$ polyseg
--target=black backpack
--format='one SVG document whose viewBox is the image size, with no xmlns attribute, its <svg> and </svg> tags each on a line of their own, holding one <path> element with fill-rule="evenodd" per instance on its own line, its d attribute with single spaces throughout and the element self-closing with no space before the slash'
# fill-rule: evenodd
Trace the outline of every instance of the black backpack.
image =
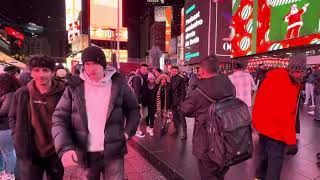
<svg viewBox="0 0 320 180">
<path fill-rule="evenodd" d="M 251 158 L 253 154 L 253 145 L 251 123 L 251 116 L 247 105 L 243 101 L 239 99 L 234 97 L 230 97 L 217 101 L 214 100 L 208 96 L 201 90 L 197 86 L 196 90 L 200 92 L 206 99 L 212 103 L 209 107 L 209 118 L 206 122 L 206 126 L 209 149 L 208 155 L 211 161 L 213 161 L 220 167 L 226 167 L 230 166 L 235 165 Z"/>
</svg>

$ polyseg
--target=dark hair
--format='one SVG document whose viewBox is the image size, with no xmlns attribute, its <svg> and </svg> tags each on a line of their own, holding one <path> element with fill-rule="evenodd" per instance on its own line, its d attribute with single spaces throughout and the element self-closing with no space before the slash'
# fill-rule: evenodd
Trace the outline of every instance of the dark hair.
<svg viewBox="0 0 320 180">
<path fill-rule="evenodd" d="M 17 67 L 13 65 L 8 66 L 4 67 L 3 71 L 8 74 L 12 75 L 16 75 L 14 74 L 17 73 L 19 74 L 20 73 L 20 69 Z"/>
<path fill-rule="evenodd" d="M 240 63 L 236 63 L 235 65 L 234 63 L 233 69 L 240 70 L 241 70 L 245 67 Z"/>
<path fill-rule="evenodd" d="M 20 82 L 15 76 L 8 74 L 0 74 L 0 96 L 2 96 L 10 92 L 15 92 L 17 89 L 21 87 L 21 83 Z"/>
<path fill-rule="evenodd" d="M 52 71 L 56 70 L 55 69 L 55 61 L 52 57 L 45 55 L 35 55 L 31 57 L 28 60 L 28 67 L 30 71 L 35 67 L 47 68 L 51 70 Z"/>
<path fill-rule="evenodd" d="M 219 62 L 216 56 L 212 55 L 210 56 L 209 56 L 201 60 L 200 63 L 201 68 L 202 68 L 209 72 L 210 73 L 218 73 L 219 71 Z"/>
<path fill-rule="evenodd" d="M 157 73 L 162 73 L 162 70 L 160 68 L 156 68 L 155 71 L 159 72 Z"/>
<path fill-rule="evenodd" d="M 142 67 L 147 67 L 148 69 L 148 65 L 144 63 L 140 65 L 140 69 Z"/>
<path fill-rule="evenodd" d="M 172 66 L 172 69 L 177 69 L 179 72 L 179 67 L 177 66 Z"/>
</svg>

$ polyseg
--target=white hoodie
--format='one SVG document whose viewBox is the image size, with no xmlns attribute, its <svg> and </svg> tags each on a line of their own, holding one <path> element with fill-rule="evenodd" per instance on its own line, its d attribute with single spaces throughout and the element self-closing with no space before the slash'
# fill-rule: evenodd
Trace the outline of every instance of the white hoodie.
<svg viewBox="0 0 320 180">
<path fill-rule="evenodd" d="M 89 131 L 88 140 L 88 152 L 95 152 L 104 151 L 104 140 L 105 134 L 104 136 L 105 125 L 107 121 L 107 114 L 110 101 L 112 81 L 111 79 L 112 75 L 116 72 L 116 69 L 112 67 L 107 67 L 105 71 L 105 77 L 98 82 L 92 81 L 89 77 L 84 70 L 81 70 L 80 78 L 84 80 L 86 109 L 88 120 L 88 127 Z"/>
</svg>

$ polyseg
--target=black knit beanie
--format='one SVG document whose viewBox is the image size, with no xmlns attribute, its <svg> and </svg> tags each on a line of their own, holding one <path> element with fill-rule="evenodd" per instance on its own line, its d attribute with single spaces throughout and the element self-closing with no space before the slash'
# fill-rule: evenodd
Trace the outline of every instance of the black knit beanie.
<svg viewBox="0 0 320 180">
<path fill-rule="evenodd" d="M 82 53 L 81 60 L 83 64 L 86 62 L 92 61 L 97 63 L 101 65 L 105 70 L 106 66 L 106 58 L 104 53 L 101 48 L 94 46 L 93 46 L 86 48 Z"/>
</svg>

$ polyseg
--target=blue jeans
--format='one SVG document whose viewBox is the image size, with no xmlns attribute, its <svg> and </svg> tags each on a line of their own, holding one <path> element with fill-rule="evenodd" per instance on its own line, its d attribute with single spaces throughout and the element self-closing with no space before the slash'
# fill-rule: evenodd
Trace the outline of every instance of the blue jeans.
<svg viewBox="0 0 320 180">
<path fill-rule="evenodd" d="M 3 167 L 0 170 L 4 170 L 8 173 L 14 173 L 16 164 L 16 156 L 13 144 L 13 142 L 11 134 L 11 130 L 0 130 L 0 150 L 2 158 L 1 157 L 2 161 L 0 163 L 0 168 Z"/>
</svg>

